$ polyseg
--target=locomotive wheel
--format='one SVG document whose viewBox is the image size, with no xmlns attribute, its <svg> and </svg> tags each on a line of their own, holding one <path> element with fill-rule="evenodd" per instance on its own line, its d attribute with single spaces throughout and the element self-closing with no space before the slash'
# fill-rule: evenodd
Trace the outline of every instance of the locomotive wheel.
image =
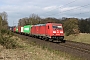
<svg viewBox="0 0 90 60">
<path fill-rule="evenodd" d="M 49 39 L 50 42 L 53 42 L 53 39 Z"/>
<path fill-rule="evenodd" d="M 49 41 L 49 38 L 45 38 L 45 41 Z"/>
<path fill-rule="evenodd" d="M 65 43 L 66 41 L 65 40 L 61 40 L 61 43 Z"/>
<path fill-rule="evenodd" d="M 44 40 L 44 38 L 45 37 L 41 36 L 41 40 Z"/>
</svg>

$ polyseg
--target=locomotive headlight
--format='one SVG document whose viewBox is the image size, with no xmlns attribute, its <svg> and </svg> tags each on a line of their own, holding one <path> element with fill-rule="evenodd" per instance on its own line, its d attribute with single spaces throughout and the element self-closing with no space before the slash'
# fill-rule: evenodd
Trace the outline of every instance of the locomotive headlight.
<svg viewBox="0 0 90 60">
<path fill-rule="evenodd" d="M 56 33 L 56 31 L 53 31 L 53 33 Z"/>
<path fill-rule="evenodd" d="M 60 31 L 60 33 L 63 33 L 63 31 Z"/>
</svg>

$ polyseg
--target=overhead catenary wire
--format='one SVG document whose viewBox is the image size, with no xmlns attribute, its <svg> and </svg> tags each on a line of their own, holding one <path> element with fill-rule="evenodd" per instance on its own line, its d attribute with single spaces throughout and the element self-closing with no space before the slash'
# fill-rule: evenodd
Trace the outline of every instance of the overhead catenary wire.
<svg viewBox="0 0 90 60">
<path fill-rule="evenodd" d="M 49 16 L 62 14 L 68 11 L 69 13 L 71 10 L 80 9 L 81 11 L 82 7 L 85 7 L 90 6 L 90 4 L 85 4 L 87 5 L 84 5 L 74 8 L 67 10 L 61 12 L 57 14 L 53 14 L 49 15 Z M 73 14 L 76 15 L 78 15 L 88 13 L 88 12 L 81 13 L 81 12 L 77 14 Z M 90 12 L 90 11 L 89 10 L 89 12 Z"/>
<path fill-rule="evenodd" d="M 77 8 L 73 8 L 68 10 L 66 10 L 59 13 L 63 13 L 69 11 L 76 9 L 81 9 L 81 7 L 85 7 L 90 5 L 90 4 L 86 4 L 86 5 L 75 7 Z"/>
<path fill-rule="evenodd" d="M 71 10 L 75 10 L 74 11 L 78 9 L 83 11 L 83 9 L 81 8 L 90 6 L 90 4 L 86 4 L 84 5 L 75 7 L 64 11 L 58 12 L 60 13 L 56 12 L 58 13 L 49 14 L 49 12 L 54 12 L 51 10 L 52 11 L 48 11 L 49 16 L 48 14 L 49 17 L 55 15 L 53 16 L 57 15 L 57 16 L 61 14 L 64 15 L 66 13 L 64 12 L 71 12 Z M 79 15 L 87 13 L 89 13 L 89 11 L 87 12 L 82 12 L 80 11 L 79 13 L 75 14 L 76 13 L 72 14 L 70 13 L 69 13 L 69 17 L 70 15 L 71 14 L 72 16 L 76 15 Z M 64 5 L 64 6 L 67 5 L 66 6 L 70 4 L 74 3 L 78 0 L 74 0 L 70 2 Z M 62 5 L 61 7 L 55 8 L 58 9 L 62 8 L 63 9 Z M 46 13 L 47 13 L 47 12 L 46 11 Z"/>
<path fill-rule="evenodd" d="M 70 2 L 64 5 L 69 5 L 76 2 L 76 0 L 74 0 Z M 59 8 L 63 8 L 61 7 L 63 6 L 59 7 Z"/>
<path fill-rule="evenodd" d="M 86 12 L 75 14 L 73 15 L 78 15 L 88 13 L 90 13 L 90 11 Z"/>
<path fill-rule="evenodd" d="M 65 5 L 69 5 L 76 2 L 78 0 L 74 0 L 70 2 L 65 4 Z M 63 8 L 62 7 L 62 6 L 58 8 L 55 9 Z M 47 13 L 51 12 L 49 11 L 47 12 L 45 13 Z"/>
</svg>

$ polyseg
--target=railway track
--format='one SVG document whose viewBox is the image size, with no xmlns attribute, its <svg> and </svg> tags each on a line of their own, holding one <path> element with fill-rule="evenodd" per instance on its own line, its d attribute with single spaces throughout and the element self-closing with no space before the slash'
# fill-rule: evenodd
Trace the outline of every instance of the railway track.
<svg viewBox="0 0 90 60">
<path fill-rule="evenodd" d="M 43 46 L 47 46 L 49 48 L 60 51 L 68 53 L 74 56 L 76 56 L 82 58 L 86 60 L 90 60 L 90 45 L 88 44 L 76 42 L 66 40 L 66 42 L 64 43 L 54 43 L 43 40 L 38 39 L 26 36 L 18 34 L 15 34 L 21 38 L 25 38 L 29 40 L 28 41 L 32 42 L 30 41 L 34 42 L 39 45 Z"/>
<path fill-rule="evenodd" d="M 71 48 L 77 50 L 82 51 L 80 52 L 84 52 L 90 54 L 90 45 L 88 44 L 81 43 L 77 42 L 70 41 L 66 41 L 66 43 L 64 44 L 59 44 L 65 47 Z"/>
</svg>

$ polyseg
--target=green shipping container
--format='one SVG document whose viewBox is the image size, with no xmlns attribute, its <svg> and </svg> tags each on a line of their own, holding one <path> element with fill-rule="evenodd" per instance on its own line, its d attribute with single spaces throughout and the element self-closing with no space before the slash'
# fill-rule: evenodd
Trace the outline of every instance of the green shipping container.
<svg viewBox="0 0 90 60">
<path fill-rule="evenodd" d="M 24 33 L 26 34 L 30 34 L 32 25 L 25 25 L 24 28 Z"/>
<path fill-rule="evenodd" d="M 18 27 L 16 27 L 16 32 L 18 32 Z"/>
</svg>

